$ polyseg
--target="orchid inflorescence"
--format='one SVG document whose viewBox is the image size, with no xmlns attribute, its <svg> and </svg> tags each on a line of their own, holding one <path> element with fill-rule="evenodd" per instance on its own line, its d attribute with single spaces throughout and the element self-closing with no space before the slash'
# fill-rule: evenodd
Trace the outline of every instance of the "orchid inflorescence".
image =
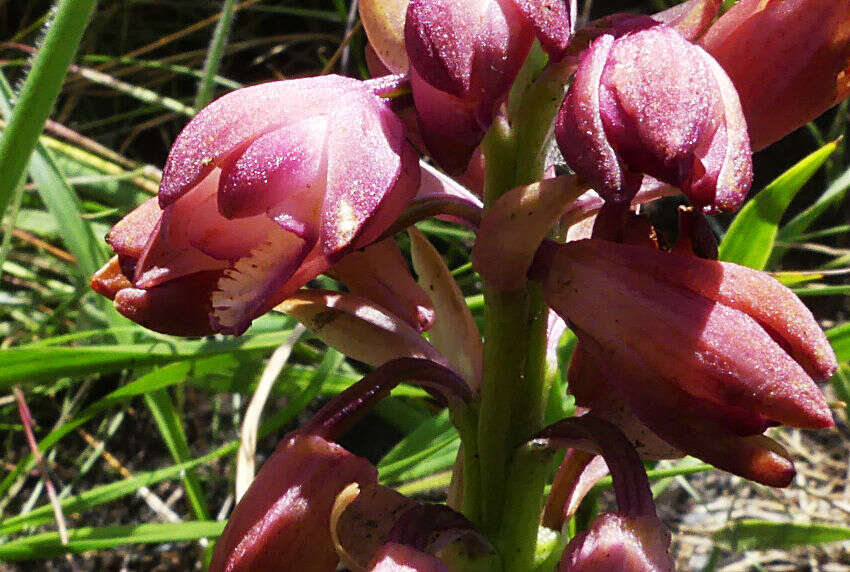
<svg viewBox="0 0 850 572">
<path fill-rule="evenodd" d="M 281 441 L 233 512 L 212 559 L 212 570 L 334 570 L 340 561 L 353 570 L 534 570 L 538 525 L 558 530 L 563 551 L 548 563 L 562 570 L 673 570 L 669 533 L 656 514 L 642 460 L 691 456 L 766 486 L 788 486 L 795 473 L 788 452 L 763 432 L 776 424 L 817 430 L 833 426 L 832 415 L 816 383 L 832 376 L 836 357 L 813 316 L 791 291 L 763 272 L 717 260 L 716 243 L 703 215 L 739 209 L 753 180 L 752 155 L 850 95 L 850 3 L 797 0 L 741 0 L 719 18 L 720 0 L 691 0 L 653 16 L 611 15 L 577 28 L 576 3 L 565 0 L 361 0 L 359 7 L 368 37 L 367 56 L 374 79 L 363 81 L 333 75 L 268 83 L 234 91 L 201 110 L 176 139 L 165 166 L 159 194 L 125 217 L 106 237 L 117 255 L 92 278 L 93 289 L 114 300 L 118 312 L 150 329 L 174 335 L 242 334 L 254 319 L 275 307 L 302 322 L 327 344 L 376 368 Z M 375 467 L 335 443 L 345 431 L 402 380 L 420 385 L 448 407 L 463 442 L 447 506 L 418 502 L 379 484 Z M 483 282 L 487 314 L 484 340 L 439 252 L 411 225 L 430 215 L 467 226 L 478 233 L 471 259 Z M 557 345 L 568 324 L 578 338 L 567 377 L 580 414 L 543 427 L 548 372 L 557 368 Z M 586 492 L 610 470 L 619 507 L 570 540 L 565 527 Z M 636 212 L 641 204 L 679 191 L 688 198 L 676 244 L 661 245 L 650 223 Z M 414 280 L 392 235 L 407 228 L 419 281 Z M 347 285 L 347 292 L 302 288 L 323 273 Z M 569 448 L 556 472 L 553 463 L 559 448 Z M 554 481 L 544 507 L 543 487 L 554 472 Z"/>
</svg>

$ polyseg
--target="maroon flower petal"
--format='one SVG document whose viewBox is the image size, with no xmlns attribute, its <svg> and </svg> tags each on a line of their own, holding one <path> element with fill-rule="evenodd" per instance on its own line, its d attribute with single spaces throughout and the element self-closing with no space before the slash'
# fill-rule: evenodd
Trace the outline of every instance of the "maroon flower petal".
<svg viewBox="0 0 850 572">
<path fill-rule="evenodd" d="M 220 276 L 220 272 L 208 271 L 186 275 L 163 284 L 146 289 L 132 288 L 125 288 L 116 293 L 114 299 L 116 309 L 127 318 L 149 329 L 163 333 L 182 336 L 203 336 L 215 333 L 210 323 L 210 296 Z"/>
<path fill-rule="evenodd" d="M 210 569 L 216 572 L 222 571 L 273 570 L 283 566 L 308 572 L 323 572 L 334 569 L 338 561 L 330 534 L 330 512 L 338 493 L 349 483 L 373 484 L 377 483 L 377 471 L 367 460 L 353 455 L 340 446 L 313 435 L 297 435 L 284 440 L 265 464 L 231 515 L 227 525 L 216 545 Z"/>
</svg>

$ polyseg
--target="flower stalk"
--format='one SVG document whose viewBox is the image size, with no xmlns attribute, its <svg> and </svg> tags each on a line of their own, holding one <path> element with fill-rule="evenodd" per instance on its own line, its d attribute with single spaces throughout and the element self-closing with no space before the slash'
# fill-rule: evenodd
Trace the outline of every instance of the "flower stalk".
<svg viewBox="0 0 850 572">
<path fill-rule="evenodd" d="M 478 440 L 481 470 L 482 502 L 482 530 L 493 535 L 505 571 L 531 569 L 534 555 L 544 488 L 551 461 L 519 453 L 519 447 L 533 434 L 541 428 L 548 391 L 546 375 L 547 308 L 538 283 L 529 282 L 520 290 L 505 291 L 484 282 L 486 326 Z M 524 93 L 512 122 L 523 127 L 511 129 L 506 120 L 495 120 L 484 141 L 485 163 L 487 167 L 485 193 L 485 211 L 511 188 L 542 179 L 547 139 L 563 88 L 560 65 L 545 69 Z"/>
</svg>

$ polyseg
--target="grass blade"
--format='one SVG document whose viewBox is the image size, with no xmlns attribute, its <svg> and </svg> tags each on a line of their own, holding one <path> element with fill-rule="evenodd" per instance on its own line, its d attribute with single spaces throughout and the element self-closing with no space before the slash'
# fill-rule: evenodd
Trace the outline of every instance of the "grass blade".
<svg viewBox="0 0 850 572">
<path fill-rule="evenodd" d="M 191 458 L 191 454 L 181 418 L 175 407 L 167 390 L 163 388 L 144 394 L 145 403 L 153 416 L 162 437 L 172 457 L 177 464 L 182 463 Z M 205 495 L 202 486 L 195 473 L 191 469 L 187 469 L 183 475 L 183 479 L 188 501 L 195 515 L 198 520 L 206 520 L 210 518 Z"/>
<path fill-rule="evenodd" d="M 715 533 L 714 540 L 719 544 L 734 550 L 761 550 L 781 548 L 788 548 L 805 545 L 815 545 L 850 539 L 850 528 L 831 525 L 813 523 L 809 524 L 786 523 L 746 519 L 737 521 Z"/>
<path fill-rule="evenodd" d="M 775 243 L 781 218 L 797 193 L 817 171 L 836 149 L 837 142 L 831 142 L 807 156 L 778 177 L 748 202 L 737 215 L 730 226 L 719 248 L 719 259 L 763 271 L 769 259 Z"/>
<path fill-rule="evenodd" d="M 195 110 L 199 110 L 212 101 L 214 94 L 215 80 L 227 42 L 234 15 L 235 0 L 225 0 L 222 5 L 220 16 L 215 28 L 211 42 L 208 49 L 204 65 L 203 72 L 194 104 Z"/>
<path fill-rule="evenodd" d="M 794 217 L 783 226 L 779 234 L 780 241 L 790 242 L 798 239 L 799 235 L 804 232 L 825 212 L 833 205 L 843 199 L 850 186 L 850 167 L 837 177 L 815 203 Z"/>
<path fill-rule="evenodd" d="M 4 212 L 38 142 L 38 138 L 60 92 L 70 64 L 76 53 L 81 39 L 96 5 L 96 0 L 63 0 L 58 3 L 57 9 L 41 47 L 24 84 L 0 144 L 0 216 Z"/>
<path fill-rule="evenodd" d="M 132 544 L 150 544 L 183 541 L 219 537 L 226 523 L 222 521 L 191 521 L 179 523 L 128 525 L 100 527 L 88 527 L 69 530 L 69 542 L 67 546 L 62 546 L 57 533 L 45 533 L 19 539 L 0 545 L 0 560 L 10 561 L 54 558 L 66 553 L 80 553 Z"/>
<path fill-rule="evenodd" d="M 101 240 L 97 239 L 89 224 L 81 217 L 79 204 L 76 194 L 67 182 L 48 151 L 37 140 L 29 159 L 29 167 L 30 173 L 38 188 L 41 197 L 56 222 L 58 229 L 67 248 L 77 261 L 78 279 L 81 284 L 87 282 L 89 276 L 97 270 L 106 259 L 106 254 Z M 13 115 L 17 107 L 11 108 L 12 94 L 11 89 L 4 77 L 0 74 L 0 107 L 4 116 Z M 4 139 L 10 132 L 11 122 L 4 135 Z"/>
</svg>

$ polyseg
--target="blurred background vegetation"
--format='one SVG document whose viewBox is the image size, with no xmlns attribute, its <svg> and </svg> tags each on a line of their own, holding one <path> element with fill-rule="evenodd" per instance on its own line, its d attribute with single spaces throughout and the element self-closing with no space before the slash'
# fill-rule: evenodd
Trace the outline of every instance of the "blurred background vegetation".
<svg viewBox="0 0 850 572">
<path fill-rule="evenodd" d="M 221 3 L 200 0 L 100 1 L 30 166 L 18 209 L 7 212 L 0 254 L 0 425 L 3 449 L 0 488 L 0 569 L 184 569 L 201 567 L 232 503 L 233 463 L 244 409 L 269 355 L 288 338 L 295 324 L 281 315 L 265 315 L 240 339 L 186 340 L 150 333 L 120 317 L 87 287 L 88 274 L 110 254 L 102 239 L 109 227 L 157 190 L 159 171 L 178 132 L 209 95 L 200 87 L 209 79 L 216 95 L 257 82 L 329 73 L 365 77 L 364 35 L 351 0 L 248 0 Z M 662 514 L 675 533 L 681 569 L 831 569 L 850 564 L 846 543 L 823 543 L 849 538 L 850 490 L 846 489 L 849 434 L 845 407 L 836 402 L 837 430 L 818 433 L 786 430 L 781 439 L 794 453 L 802 474 L 791 491 L 774 492 L 707 469 L 691 459 L 662 463 L 652 472 Z M 843 105 L 756 156 L 753 194 L 766 188 L 758 207 L 741 212 L 742 222 L 723 246 L 743 261 L 761 260 L 805 299 L 829 333 L 844 366 L 827 390 L 834 401 L 849 401 L 850 332 L 847 328 L 850 256 L 850 214 L 845 197 L 850 181 L 845 143 L 847 105 Z M 402 386 L 350 434 L 343 445 L 377 463 L 383 481 L 409 493 L 441 501 L 459 441 L 444 412 L 418 389 Z M 278 379 L 262 419 L 257 455 L 261 462 L 282 435 L 324 400 L 356 380 L 365 369 L 305 334 Z M 20 87 L 52 13 L 47 0 L 0 0 L 0 69 L 11 87 Z M 482 318 L 480 282 L 466 264 L 473 235 L 465 230 L 427 220 L 419 225 L 446 258 L 477 317 Z M 70 536 L 63 546 L 39 466 L 30 455 L 13 388 L 22 388 Z M 665 6 L 664 1 L 585 1 L 583 14 L 595 17 L 621 10 L 650 13 Z M 219 18 L 236 8 L 217 74 L 204 71 Z M 662 229 L 673 228 L 674 205 L 668 201 L 650 213 Z M 731 225 L 731 215 L 716 220 L 719 236 Z M 1 103 L 6 118 L 11 100 L 7 90 Z M 561 349 L 565 364 L 571 348 L 568 338 Z M 762 521 L 785 522 L 781 530 Z"/>
</svg>

